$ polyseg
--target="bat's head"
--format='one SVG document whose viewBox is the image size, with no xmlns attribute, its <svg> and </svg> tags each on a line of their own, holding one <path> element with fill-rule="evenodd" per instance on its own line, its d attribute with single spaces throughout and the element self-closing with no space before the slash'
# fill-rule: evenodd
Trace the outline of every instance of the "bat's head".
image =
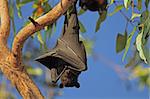
<svg viewBox="0 0 150 99">
<path fill-rule="evenodd" d="M 102 10 L 106 10 L 106 7 L 108 3 L 107 4 L 107 0 L 80 0 L 79 2 L 79 6 L 81 6 L 81 8 L 86 10 L 87 9 L 91 11 L 97 11 Z"/>
<path fill-rule="evenodd" d="M 80 72 L 69 69 L 65 70 L 65 71 L 61 77 L 61 83 L 59 87 L 61 88 L 66 87 L 74 87 L 79 88 L 80 86 L 80 84 L 78 82 L 78 77 L 80 73 Z"/>
</svg>

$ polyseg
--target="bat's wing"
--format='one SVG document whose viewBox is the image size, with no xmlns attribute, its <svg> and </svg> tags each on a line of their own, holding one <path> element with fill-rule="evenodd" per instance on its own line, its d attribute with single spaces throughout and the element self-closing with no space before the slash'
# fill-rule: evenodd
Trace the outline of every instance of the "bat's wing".
<svg viewBox="0 0 150 99">
<path fill-rule="evenodd" d="M 77 71 L 83 71 L 87 69 L 86 63 L 83 61 L 83 57 L 82 59 L 81 56 L 86 57 L 82 55 L 84 55 L 84 53 L 80 53 L 82 54 L 80 55 L 73 50 L 75 49 L 73 49 L 67 45 L 64 41 L 60 40 L 58 40 L 58 44 L 57 45 L 54 49 L 47 53 L 35 59 L 37 61 L 41 63 L 50 69 L 52 68 L 56 68 L 60 66 L 62 67 L 66 66 L 70 66 L 68 67 L 70 68 Z M 80 50 L 82 50 L 83 46 L 82 48 L 82 45 Z"/>
</svg>

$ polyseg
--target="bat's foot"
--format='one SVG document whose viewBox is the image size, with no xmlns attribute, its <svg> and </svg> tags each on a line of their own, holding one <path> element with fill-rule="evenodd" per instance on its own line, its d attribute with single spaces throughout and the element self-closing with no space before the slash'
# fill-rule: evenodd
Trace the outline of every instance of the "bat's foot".
<svg viewBox="0 0 150 99">
<path fill-rule="evenodd" d="M 77 84 L 76 82 L 74 86 L 77 88 L 81 87 L 80 86 L 80 85 L 77 81 Z"/>
</svg>

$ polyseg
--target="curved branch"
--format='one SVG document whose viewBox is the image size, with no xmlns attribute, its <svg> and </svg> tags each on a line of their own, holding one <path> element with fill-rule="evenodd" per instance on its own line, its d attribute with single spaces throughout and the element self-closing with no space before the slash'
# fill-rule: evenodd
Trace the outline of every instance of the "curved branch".
<svg viewBox="0 0 150 99">
<path fill-rule="evenodd" d="M 13 63 L 7 59 L 7 55 L 8 56 L 12 54 L 6 54 L 6 55 L 2 57 L 4 58 L 0 60 L 0 68 L 1 70 L 4 74 L 12 83 L 16 88 L 20 94 L 24 99 L 44 99 L 44 98 L 41 93 L 37 86 L 36 86 L 32 80 L 23 68 L 22 70 L 19 68 L 14 68 Z"/>
<path fill-rule="evenodd" d="M 56 6 L 50 11 L 46 14 L 36 20 L 36 21 L 39 25 L 36 26 L 31 23 L 26 26 L 22 29 L 20 31 L 14 39 L 12 50 L 11 52 L 7 47 L 7 39 L 9 35 L 10 27 L 10 21 L 8 9 L 8 4 L 7 0 L 0 0 L 0 15 L 1 19 L 0 36 L 0 68 L 1 70 L 8 79 L 12 82 L 24 99 L 42 99 L 44 98 L 37 86 L 36 86 L 32 80 L 23 68 L 21 58 L 21 53 L 23 45 L 26 39 L 36 32 L 36 31 L 40 30 L 46 26 L 46 25 L 51 24 L 57 20 L 72 4 L 75 0 L 63 0 Z"/>
<path fill-rule="evenodd" d="M 61 0 L 61 2 L 56 5 L 53 9 L 46 14 L 42 16 L 35 20 L 35 21 L 40 25 L 36 26 L 35 25 L 31 23 L 26 26 L 20 30 L 20 31 L 16 36 L 13 43 L 12 50 L 13 53 L 16 58 L 17 56 L 18 61 L 22 60 L 21 59 L 21 53 L 23 45 L 26 39 L 32 35 L 37 31 L 41 30 L 42 29 L 46 26 L 53 23 L 62 15 L 63 15 L 72 4 L 72 3 L 76 1 L 77 0 Z"/>
<path fill-rule="evenodd" d="M 6 44 L 8 36 L 9 36 L 10 28 L 10 20 L 9 13 L 8 4 L 7 0 L 0 0 L 0 14 L 1 20 L 0 33 L 0 41 L 1 41 Z"/>
</svg>

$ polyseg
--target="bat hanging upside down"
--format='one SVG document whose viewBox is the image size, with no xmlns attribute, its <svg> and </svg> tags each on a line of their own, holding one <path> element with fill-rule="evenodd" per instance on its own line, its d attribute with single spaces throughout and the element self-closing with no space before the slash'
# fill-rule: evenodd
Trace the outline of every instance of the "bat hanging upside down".
<svg viewBox="0 0 150 99">
<path fill-rule="evenodd" d="M 77 13 L 76 9 L 76 5 L 74 4 L 72 7 L 73 10 L 70 11 L 69 14 L 70 17 L 65 16 L 64 26 L 63 31 L 61 36 L 57 41 L 57 43 L 55 47 L 47 53 L 38 57 L 36 60 L 37 61 L 49 68 L 51 72 L 51 79 L 53 83 L 58 83 L 56 82 L 60 79 L 61 81 L 60 88 L 67 87 L 74 87 L 79 88 L 80 86 L 80 84 L 78 82 L 78 78 L 82 71 L 88 70 L 87 69 L 87 64 L 86 53 L 84 45 L 79 39 L 79 27 Z"/>
</svg>

